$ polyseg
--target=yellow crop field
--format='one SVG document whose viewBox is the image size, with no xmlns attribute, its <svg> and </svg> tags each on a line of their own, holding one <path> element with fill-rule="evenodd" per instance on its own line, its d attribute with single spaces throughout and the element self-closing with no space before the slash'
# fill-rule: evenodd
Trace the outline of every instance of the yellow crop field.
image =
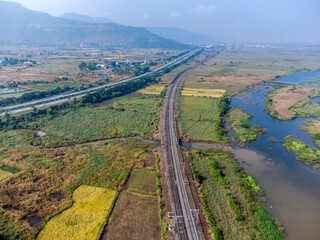
<svg viewBox="0 0 320 240">
<path fill-rule="evenodd" d="M 12 176 L 13 175 L 15 175 L 11 173 L 6 171 L 0 170 L 0 181 L 8 178 Z"/>
<path fill-rule="evenodd" d="M 183 88 L 182 93 L 183 96 L 190 96 L 207 97 L 219 98 L 222 97 L 226 92 L 226 90 L 222 89 L 209 89 L 191 88 Z"/>
<path fill-rule="evenodd" d="M 112 205 L 116 195 L 116 191 L 102 188 L 87 186 L 81 186 L 74 191 L 73 196 L 74 203 L 72 207 L 66 210 L 49 221 L 37 237 L 38 240 L 53 240 L 57 239 L 72 240 L 90 240 L 99 239 L 100 235 L 102 231 L 110 211 Z"/>
<path fill-rule="evenodd" d="M 158 95 L 163 91 L 165 87 L 164 86 L 156 85 L 152 85 L 154 86 L 149 86 L 143 89 L 137 91 L 140 92 L 138 93 L 153 95 Z"/>
</svg>

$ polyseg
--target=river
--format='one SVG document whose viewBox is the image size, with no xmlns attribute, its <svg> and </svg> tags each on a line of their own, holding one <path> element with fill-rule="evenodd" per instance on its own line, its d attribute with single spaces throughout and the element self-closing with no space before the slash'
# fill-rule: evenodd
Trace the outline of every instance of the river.
<svg viewBox="0 0 320 240">
<path fill-rule="evenodd" d="M 249 143 L 244 146 L 234 146 L 233 151 L 236 158 L 245 169 L 254 177 L 257 182 L 264 190 L 266 194 L 266 202 L 264 206 L 271 215 L 283 223 L 289 240 L 320 240 L 320 173 L 312 168 L 296 160 L 296 156 L 293 152 L 289 152 L 282 146 L 284 138 L 288 135 L 292 135 L 309 145 L 315 147 L 310 136 L 303 131 L 300 126 L 307 118 L 300 118 L 289 121 L 283 121 L 275 120 L 263 110 L 264 102 L 266 91 L 271 90 L 273 86 L 265 85 L 255 88 L 254 90 L 242 93 L 238 96 L 233 98 L 231 102 L 232 107 L 239 107 L 244 109 L 248 113 L 255 116 L 250 122 L 268 129 L 268 133 L 264 134 L 259 141 Z M 297 73 L 290 76 L 283 77 L 279 82 L 294 84 L 302 83 L 310 85 L 305 79 L 319 82 L 320 71 L 315 72 L 303 73 Z M 268 137 L 274 137 L 279 141 L 272 143 Z M 318 97 L 313 102 L 320 101 Z"/>
</svg>

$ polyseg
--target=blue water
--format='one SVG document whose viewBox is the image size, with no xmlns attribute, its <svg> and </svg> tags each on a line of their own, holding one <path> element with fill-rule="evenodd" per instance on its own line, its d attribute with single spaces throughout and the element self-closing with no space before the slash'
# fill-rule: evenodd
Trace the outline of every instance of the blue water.
<svg viewBox="0 0 320 240">
<path fill-rule="evenodd" d="M 320 75 L 320 70 L 316 71 L 301 73 L 297 73 L 283 77 L 278 81 L 276 82 L 282 83 L 291 84 L 298 85 L 296 84 L 301 84 L 310 86 L 320 84 L 320 79 L 318 78 Z M 306 81 L 315 81 L 318 83 L 313 83 L 311 84 Z"/>
<path fill-rule="evenodd" d="M 268 133 L 264 134 L 259 141 L 247 144 L 243 147 L 235 146 L 233 152 L 238 160 L 244 167 L 256 180 L 259 185 L 265 190 L 266 196 L 266 200 L 265 207 L 271 215 L 278 219 L 283 223 L 288 235 L 287 239 L 294 240 L 302 239 L 315 240 L 320 239 L 320 229 L 318 225 L 320 221 L 320 173 L 312 168 L 296 160 L 296 156 L 293 152 L 289 152 L 282 146 L 284 138 L 289 135 L 293 135 L 296 138 L 302 140 L 310 146 L 315 147 L 311 137 L 303 131 L 300 127 L 304 121 L 311 118 L 300 118 L 289 121 L 283 121 L 275 120 L 263 110 L 265 96 L 267 90 L 272 90 L 272 86 L 267 85 L 263 85 L 251 91 L 245 92 L 233 98 L 231 103 L 232 107 L 237 107 L 242 108 L 248 113 L 255 117 L 249 120 L 252 124 L 261 126 L 268 129 Z M 285 77 L 285 81 L 297 84 L 303 81 L 306 76 L 311 77 L 320 74 L 320 71 L 306 74 L 295 74 Z M 268 138 L 272 136 L 278 140 L 276 143 L 272 143 Z M 319 101 L 320 97 L 312 100 Z"/>
</svg>

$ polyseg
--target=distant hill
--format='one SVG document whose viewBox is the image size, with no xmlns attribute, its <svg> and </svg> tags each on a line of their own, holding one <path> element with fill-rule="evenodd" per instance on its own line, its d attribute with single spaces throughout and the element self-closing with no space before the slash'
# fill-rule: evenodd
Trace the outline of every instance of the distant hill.
<svg viewBox="0 0 320 240">
<path fill-rule="evenodd" d="M 146 29 L 152 33 L 153 33 L 162 37 L 169 39 L 186 44 L 199 45 L 204 45 L 208 44 L 212 42 L 212 40 L 202 34 L 189 31 L 177 28 L 157 27 L 146 27 Z"/>
<path fill-rule="evenodd" d="M 61 16 L 61 17 L 69 20 L 81 21 L 91 23 L 113 23 L 113 21 L 107 18 L 96 17 L 86 16 L 88 15 L 83 15 L 75 13 L 66 13 Z"/>
<path fill-rule="evenodd" d="M 81 43 L 86 46 L 99 47 L 117 47 L 140 48 L 152 48 L 181 49 L 190 48 L 190 46 L 160 37 L 150 32 L 143 28 L 130 27 L 112 23 L 89 23 L 81 21 L 76 21 L 52 16 L 48 14 L 29 10 L 17 3 L 0 1 L 0 44 L 39 46 L 48 46 L 79 47 Z"/>
</svg>

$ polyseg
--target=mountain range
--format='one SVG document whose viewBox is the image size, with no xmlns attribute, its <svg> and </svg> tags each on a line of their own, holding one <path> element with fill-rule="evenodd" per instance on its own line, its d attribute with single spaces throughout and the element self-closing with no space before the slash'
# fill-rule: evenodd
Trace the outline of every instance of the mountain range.
<svg viewBox="0 0 320 240">
<path fill-rule="evenodd" d="M 146 29 L 152 33 L 153 33 L 164 38 L 170 39 L 181 43 L 195 45 L 206 45 L 212 43 L 212 40 L 207 37 L 204 35 L 199 33 L 193 32 L 178 28 L 160 27 L 146 27 Z"/>
<path fill-rule="evenodd" d="M 150 32 L 167 39 L 173 40 L 182 43 L 192 45 L 205 45 L 209 44 L 213 41 L 212 40 L 202 34 L 178 28 L 162 27 L 143 27 L 146 29 Z M 93 17 L 87 15 L 83 15 L 76 13 L 66 13 L 61 16 L 61 17 L 66 19 L 73 20 L 82 21 L 92 23 L 110 23 L 114 22 L 112 20 L 107 18 Z"/>
<path fill-rule="evenodd" d="M 143 28 L 133 27 L 126 26 L 114 23 L 92 23 L 81 20 L 72 20 L 59 17 L 55 17 L 45 13 L 30 10 L 17 3 L 0 1 L 0 44 L 7 45 L 45 46 L 68 47 L 79 47 L 80 45 L 96 47 L 115 47 L 138 48 L 153 48 L 176 49 L 187 49 L 192 47 L 190 45 L 184 44 L 168 39 L 156 35 Z"/>
<path fill-rule="evenodd" d="M 111 19 L 99 17 L 92 17 L 87 15 L 77 14 L 79 13 L 68 12 L 70 13 L 65 13 L 60 17 L 71 20 L 80 21 L 91 23 L 113 23 L 113 21 Z"/>
</svg>

